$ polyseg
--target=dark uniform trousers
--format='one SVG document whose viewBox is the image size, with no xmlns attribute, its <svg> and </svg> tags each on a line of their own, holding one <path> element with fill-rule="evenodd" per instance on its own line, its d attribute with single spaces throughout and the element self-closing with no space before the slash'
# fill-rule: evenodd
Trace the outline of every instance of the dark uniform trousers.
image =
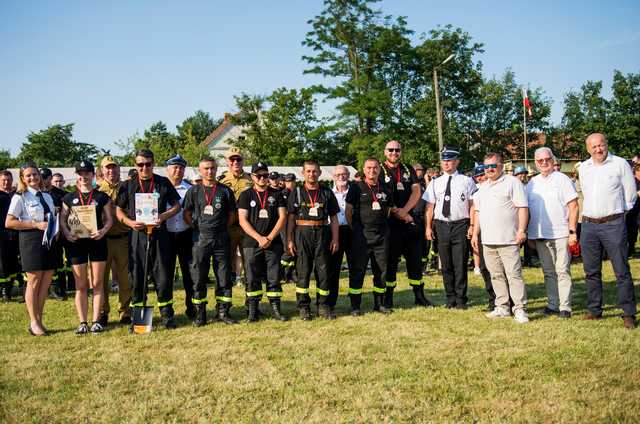
<svg viewBox="0 0 640 424">
<path fill-rule="evenodd" d="M 468 300 L 467 296 L 468 278 L 467 265 L 469 258 L 469 251 L 467 243 L 467 233 L 470 223 L 469 219 L 463 219 L 461 220 L 449 222 L 440 220 L 435 220 L 435 227 L 438 234 L 438 249 L 440 257 L 445 292 L 448 305 L 466 305 Z"/>
<path fill-rule="evenodd" d="M 408 279 L 411 286 L 416 287 L 421 285 L 422 274 L 421 263 L 421 237 L 425 236 L 419 233 L 419 228 L 414 224 L 408 224 L 392 219 L 390 221 L 389 246 L 389 254 L 387 262 L 386 283 L 386 287 L 392 288 L 396 287 L 397 272 L 401 255 L 405 258 Z M 378 273 L 373 267 L 374 279 L 381 279 L 379 271 Z"/>
<path fill-rule="evenodd" d="M 352 306 L 359 308 L 362 292 L 362 288 L 368 263 L 371 259 L 373 273 L 380 278 L 373 278 L 373 294 L 385 295 L 386 287 L 387 262 L 389 255 L 389 247 L 390 233 L 386 229 L 382 234 L 376 230 L 364 230 L 361 225 L 355 224 L 353 232 L 352 253 L 349 276 L 349 294 L 352 300 Z"/>
<path fill-rule="evenodd" d="M 326 303 L 331 307 L 335 307 L 339 293 L 339 282 L 343 258 L 346 256 L 348 268 L 351 270 L 352 262 L 352 242 L 353 234 L 350 226 L 346 225 L 341 225 L 339 228 L 339 249 L 335 253 L 331 254 L 330 258 L 328 280 L 329 278 L 329 289 L 330 293 Z"/>
<path fill-rule="evenodd" d="M 212 263 L 214 273 L 216 280 L 215 297 L 219 304 L 230 305 L 232 301 L 231 262 L 230 240 L 228 233 L 224 232 L 214 239 L 201 238 L 193 243 L 193 257 L 191 267 L 191 275 L 194 282 L 193 301 L 194 304 L 207 304 L 207 284 L 209 280 L 209 273 Z"/>
<path fill-rule="evenodd" d="M 65 296 L 67 290 L 75 290 L 75 281 L 73 277 L 71 264 L 68 258 L 66 242 L 59 238 L 53 243 L 52 249 L 50 251 L 55 259 L 55 268 L 51 283 L 59 296 Z"/>
<path fill-rule="evenodd" d="M 281 276 L 280 278 L 286 282 L 297 282 L 297 274 L 295 265 L 296 261 L 296 256 L 290 254 L 285 250 L 282 255 L 280 260 L 281 270 Z M 288 245 L 286 234 L 288 232 L 284 228 L 280 233 L 281 238 L 283 242 L 283 247 Z"/>
<path fill-rule="evenodd" d="M 157 304 L 163 317 L 173 317 L 173 284 L 175 265 L 171 266 L 170 244 L 168 232 L 164 229 L 154 229 L 150 241 L 149 264 L 148 274 L 154 281 L 158 300 Z M 143 231 L 131 231 L 130 236 L 129 261 L 130 272 L 133 282 L 132 306 L 142 306 L 144 301 L 144 269 L 146 252 L 147 234 Z"/>
<path fill-rule="evenodd" d="M 266 295 L 269 300 L 281 298 L 283 294 L 280 281 L 280 262 L 283 252 L 283 247 L 282 243 L 275 243 L 265 249 L 258 247 L 243 247 L 245 273 L 247 280 L 246 294 L 247 298 L 261 299 L 263 294 L 262 284 L 266 274 Z"/>
<path fill-rule="evenodd" d="M 317 303 L 319 305 L 327 305 L 327 301 L 330 293 L 329 288 L 328 273 L 330 258 L 329 248 L 331 237 L 331 231 L 329 225 L 320 225 L 316 226 L 296 226 L 295 231 L 295 243 L 297 251 L 297 261 L 296 265 L 298 274 L 298 281 L 296 285 L 296 295 L 298 308 L 309 308 L 311 301 L 309 294 L 309 285 L 312 272 L 315 267 Z"/>
<path fill-rule="evenodd" d="M 193 229 L 188 229 L 181 232 L 168 232 L 170 242 L 169 247 L 171 260 L 167 267 L 175 269 L 176 259 L 178 260 L 181 272 L 183 285 L 185 292 L 185 305 L 188 310 L 194 307 L 192 302 L 194 286 L 190 268 L 192 259 L 193 239 Z"/>
<path fill-rule="evenodd" d="M 603 297 L 602 274 L 603 248 L 605 250 L 611 262 L 617 282 L 617 298 L 619 307 L 623 310 L 623 316 L 636 316 L 636 297 L 627 256 L 628 248 L 627 231 L 624 218 L 620 217 L 609 222 L 598 224 L 583 220 L 580 238 L 581 249 L 587 292 L 587 308 L 590 313 L 597 316 L 602 315 Z"/>
<path fill-rule="evenodd" d="M 480 267 L 481 275 L 483 279 L 485 285 L 485 289 L 488 297 L 488 305 L 492 310 L 495 305 L 495 301 L 496 295 L 492 285 L 491 276 L 486 265 L 484 258 L 483 251 L 483 247 L 481 239 L 481 234 L 478 237 L 478 253 L 480 257 Z"/>
</svg>

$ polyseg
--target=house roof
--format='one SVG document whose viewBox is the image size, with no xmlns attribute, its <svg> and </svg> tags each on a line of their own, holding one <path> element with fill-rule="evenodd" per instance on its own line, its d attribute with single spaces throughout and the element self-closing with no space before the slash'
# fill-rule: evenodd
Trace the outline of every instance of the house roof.
<svg viewBox="0 0 640 424">
<path fill-rule="evenodd" d="M 210 144 L 216 140 L 221 136 L 229 129 L 235 125 L 231 121 L 231 114 L 225 113 L 223 121 L 220 125 L 209 134 L 201 144 L 201 146 L 205 147 L 209 147 Z"/>
</svg>

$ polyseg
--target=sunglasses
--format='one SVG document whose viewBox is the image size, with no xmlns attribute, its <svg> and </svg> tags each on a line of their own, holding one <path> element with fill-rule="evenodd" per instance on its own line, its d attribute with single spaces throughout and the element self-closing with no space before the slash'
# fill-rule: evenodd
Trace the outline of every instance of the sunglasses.
<svg viewBox="0 0 640 424">
<path fill-rule="evenodd" d="M 549 163 L 553 162 L 552 158 L 539 158 L 541 159 L 536 159 L 536 162 L 540 163 L 551 162 Z"/>
<path fill-rule="evenodd" d="M 136 163 L 136 167 L 141 168 L 151 168 L 153 166 L 153 162 L 144 162 L 142 163 Z"/>
<path fill-rule="evenodd" d="M 243 160 L 243 158 L 239 157 L 230 157 L 228 160 L 231 162 L 242 162 Z"/>
<path fill-rule="evenodd" d="M 497 169 L 498 165 L 499 164 L 485 164 L 484 166 L 485 170 L 488 169 Z"/>
<path fill-rule="evenodd" d="M 261 179 L 266 179 L 268 178 L 268 174 L 253 174 L 255 178 L 260 180 Z"/>
<path fill-rule="evenodd" d="M 400 153 L 402 149 L 400 148 L 387 148 L 386 150 L 389 152 L 393 153 L 395 152 Z"/>
</svg>

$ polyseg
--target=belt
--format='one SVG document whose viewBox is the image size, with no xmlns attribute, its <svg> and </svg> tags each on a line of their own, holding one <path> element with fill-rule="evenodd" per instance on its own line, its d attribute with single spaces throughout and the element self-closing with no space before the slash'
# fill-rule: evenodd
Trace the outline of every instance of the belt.
<svg viewBox="0 0 640 424">
<path fill-rule="evenodd" d="M 303 220 L 296 220 L 296 225 L 301 226 L 322 226 L 327 225 L 325 221 Z"/>
<path fill-rule="evenodd" d="M 107 234 L 106 237 L 108 239 L 120 239 L 128 236 L 128 233 L 122 233 L 124 234 L 115 235 L 111 235 Z"/>
<path fill-rule="evenodd" d="M 597 224 L 600 224 L 612 221 L 625 215 L 623 214 L 625 213 L 617 213 L 619 214 L 615 214 L 599 218 L 592 218 L 587 216 L 583 216 L 582 219 L 584 221 Z"/>
<path fill-rule="evenodd" d="M 466 223 L 467 223 L 471 220 L 468 218 L 464 218 L 459 220 L 453 221 L 448 221 L 435 219 L 435 222 L 441 223 L 447 225 L 459 224 Z"/>
</svg>

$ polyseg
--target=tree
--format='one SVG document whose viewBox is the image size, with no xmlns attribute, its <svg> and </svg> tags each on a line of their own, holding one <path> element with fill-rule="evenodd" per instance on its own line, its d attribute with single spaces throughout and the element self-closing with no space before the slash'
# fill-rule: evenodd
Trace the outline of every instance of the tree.
<svg viewBox="0 0 640 424">
<path fill-rule="evenodd" d="M 186 118 L 181 125 L 176 126 L 177 136 L 181 141 L 183 145 L 192 144 L 199 144 L 203 142 L 209 134 L 215 130 L 222 122 L 222 118 L 217 121 L 211 118 L 210 114 L 198 109 L 193 115 Z"/>
<path fill-rule="evenodd" d="M 611 110 L 610 111 L 611 125 L 607 134 L 610 146 L 617 154 L 628 158 L 632 157 L 640 152 L 640 73 L 623 75 L 622 73 L 616 70 L 614 73 L 612 89 L 613 97 L 610 103 Z"/>
<path fill-rule="evenodd" d="M 44 130 L 37 132 L 31 132 L 27 137 L 27 142 L 24 143 L 18 156 L 18 161 L 22 163 L 27 162 L 34 162 L 40 166 L 53 167 L 60 167 L 69 166 L 76 162 L 83 160 L 88 160 L 95 162 L 96 158 L 101 154 L 101 149 L 91 144 L 78 142 L 73 139 L 73 129 L 74 123 L 64 125 L 58 124 L 51 126 Z"/>
<path fill-rule="evenodd" d="M 11 154 L 9 150 L 2 149 L 1 151 L 0 149 L 0 170 L 3 170 L 17 166 L 16 165 L 16 159 L 11 157 Z"/>
</svg>

